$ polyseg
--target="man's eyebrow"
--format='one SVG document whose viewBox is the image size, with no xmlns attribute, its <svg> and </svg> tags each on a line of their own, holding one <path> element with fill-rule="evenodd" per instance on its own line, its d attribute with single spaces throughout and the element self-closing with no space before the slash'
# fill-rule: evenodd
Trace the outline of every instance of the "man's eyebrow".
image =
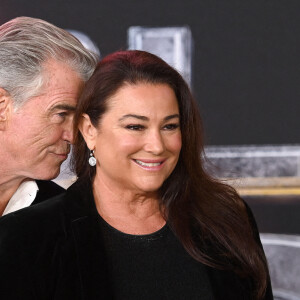
<svg viewBox="0 0 300 300">
<path fill-rule="evenodd" d="M 53 106 L 50 110 L 51 112 L 57 110 L 65 110 L 70 112 L 74 112 L 76 109 L 76 107 L 72 105 L 64 104 L 60 104 Z"/>
<path fill-rule="evenodd" d="M 125 119 L 130 118 L 134 118 L 145 121 L 149 121 L 149 118 L 144 116 L 132 114 L 127 114 L 123 116 L 119 119 L 119 121 L 123 121 Z M 163 119 L 166 121 L 167 121 L 174 118 L 179 118 L 179 114 L 175 114 L 168 116 Z"/>
</svg>

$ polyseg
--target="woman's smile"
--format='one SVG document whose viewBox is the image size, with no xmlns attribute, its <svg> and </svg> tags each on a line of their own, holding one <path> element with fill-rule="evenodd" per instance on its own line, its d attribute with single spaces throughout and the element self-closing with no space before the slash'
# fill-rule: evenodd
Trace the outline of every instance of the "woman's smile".
<svg viewBox="0 0 300 300">
<path fill-rule="evenodd" d="M 151 160 L 137 159 L 133 159 L 133 160 L 137 165 L 146 170 L 152 171 L 156 171 L 160 170 L 163 166 L 165 160 L 164 159 L 160 160 Z"/>
</svg>

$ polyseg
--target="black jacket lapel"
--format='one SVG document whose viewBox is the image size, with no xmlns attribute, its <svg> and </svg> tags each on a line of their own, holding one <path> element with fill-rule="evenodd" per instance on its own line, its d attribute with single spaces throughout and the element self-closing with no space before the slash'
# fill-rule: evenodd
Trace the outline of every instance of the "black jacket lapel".
<svg viewBox="0 0 300 300">
<path fill-rule="evenodd" d="M 67 191 L 66 211 L 69 215 L 68 218 L 70 221 L 72 237 L 71 240 L 73 240 L 76 253 L 77 266 L 79 275 L 81 298 L 85 300 L 102 299 L 112 299 L 112 291 L 110 287 L 106 259 L 105 249 L 103 243 L 102 235 L 98 220 L 99 216 L 94 201 L 92 190 L 91 182 L 77 182 Z"/>
<path fill-rule="evenodd" d="M 97 219 L 97 216 L 88 216 L 72 221 L 72 225 L 71 225 L 75 243 L 77 258 L 78 269 L 80 276 L 80 280 L 82 295 L 82 299 L 112 299 L 111 294 L 111 289 L 109 283 L 109 279 L 106 261 L 106 257 L 102 240 L 101 233 Z"/>
</svg>

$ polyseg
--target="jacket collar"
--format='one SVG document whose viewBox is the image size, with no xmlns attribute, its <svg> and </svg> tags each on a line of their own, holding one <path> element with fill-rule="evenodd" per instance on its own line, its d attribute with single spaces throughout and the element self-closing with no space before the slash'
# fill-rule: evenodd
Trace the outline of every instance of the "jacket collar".
<svg viewBox="0 0 300 300">
<path fill-rule="evenodd" d="M 105 248 L 103 242 L 101 230 L 99 224 L 99 217 L 94 200 L 91 181 L 78 181 L 69 188 L 66 193 L 65 210 L 67 218 L 70 222 L 70 229 L 72 233 L 73 239 L 75 245 L 77 257 L 77 262 L 83 299 L 112 299 L 112 294 L 109 281 L 109 277 L 106 260 Z"/>
<path fill-rule="evenodd" d="M 90 216 L 98 216 L 98 214 L 94 200 L 93 193 L 92 185 L 91 181 L 87 180 L 77 180 L 74 184 L 70 186 L 66 193 L 65 204 L 66 209 L 65 210 L 70 220 L 73 221 L 80 218 Z"/>
</svg>

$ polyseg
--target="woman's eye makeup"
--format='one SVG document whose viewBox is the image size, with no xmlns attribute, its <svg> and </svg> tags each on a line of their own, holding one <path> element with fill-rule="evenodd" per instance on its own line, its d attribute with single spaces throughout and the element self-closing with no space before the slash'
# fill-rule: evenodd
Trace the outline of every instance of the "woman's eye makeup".
<svg viewBox="0 0 300 300">
<path fill-rule="evenodd" d="M 169 123 L 171 124 L 167 124 L 163 126 L 163 129 L 168 130 L 174 130 L 180 127 L 180 124 L 178 123 Z"/>
<path fill-rule="evenodd" d="M 129 124 L 125 126 L 125 128 L 130 130 L 137 131 L 143 130 L 145 127 L 145 126 L 138 124 Z"/>
<path fill-rule="evenodd" d="M 139 124 L 127 124 L 129 125 L 125 125 L 125 128 L 129 130 L 136 131 L 140 131 L 146 129 L 146 126 Z M 171 123 L 162 126 L 162 130 L 165 130 L 170 131 L 175 130 L 180 127 L 180 124 L 178 123 Z"/>
</svg>

